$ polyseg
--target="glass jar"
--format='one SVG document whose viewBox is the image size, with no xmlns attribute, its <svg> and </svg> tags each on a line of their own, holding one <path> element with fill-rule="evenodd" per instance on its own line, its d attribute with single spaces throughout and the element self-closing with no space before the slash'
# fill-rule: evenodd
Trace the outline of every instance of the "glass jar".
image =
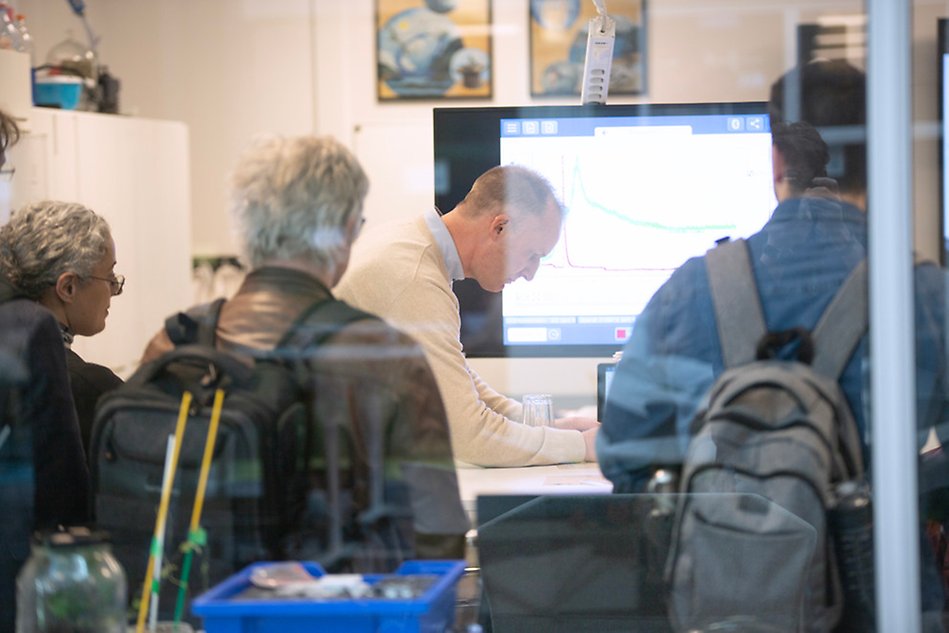
<svg viewBox="0 0 949 633">
<path fill-rule="evenodd" d="M 70 71 L 90 82 L 94 82 L 97 77 L 97 61 L 95 53 L 90 49 L 74 39 L 71 31 L 67 31 L 67 37 L 50 49 L 47 55 L 46 63 L 51 66 Z"/>
<path fill-rule="evenodd" d="M 33 544 L 31 556 L 19 574 L 17 581 L 17 633 L 126 633 L 126 579 L 124 571 L 112 554 L 107 536 L 102 532 L 93 532 L 85 528 L 71 528 L 67 531 L 44 534 Z"/>
</svg>

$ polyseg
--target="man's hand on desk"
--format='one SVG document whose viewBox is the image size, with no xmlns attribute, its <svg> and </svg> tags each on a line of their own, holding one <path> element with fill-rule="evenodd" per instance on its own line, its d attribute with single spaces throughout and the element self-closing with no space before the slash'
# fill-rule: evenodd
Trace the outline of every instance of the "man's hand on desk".
<svg viewBox="0 0 949 633">
<path fill-rule="evenodd" d="M 595 442 L 597 432 L 600 426 L 600 422 L 593 418 L 578 416 L 569 416 L 555 419 L 551 425 L 555 428 L 566 430 L 576 430 L 581 432 L 584 438 L 586 448 L 584 460 L 588 462 L 596 462 Z"/>
<path fill-rule="evenodd" d="M 585 431 L 599 428 L 600 424 L 596 419 L 576 416 L 572 416 L 555 419 L 552 426 L 559 429 Z"/>
<path fill-rule="evenodd" d="M 595 444 L 599 425 L 598 423 L 597 427 L 582 431 L 585 443 L 585 461 L 590 462 L 597 462 Z"/>
<path fill-rule="evenodd" d="M 576 416 L 570 416 L 556 419 L 552 424 L 555 428 L 569 430 L 577 430 L 581 432 L 584 438 L 586 448 L 584 460 L 588 462 L 596 462 L 595 442 L 597 432 L 600 426 L 600 422 L 592 418 Z"/>
</svg>

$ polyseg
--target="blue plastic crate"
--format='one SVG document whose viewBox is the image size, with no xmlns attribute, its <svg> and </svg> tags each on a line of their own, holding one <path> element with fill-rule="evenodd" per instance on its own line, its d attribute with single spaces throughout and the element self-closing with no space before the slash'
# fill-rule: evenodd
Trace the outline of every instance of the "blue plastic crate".
<svg viewBox="0 0 949 633">
<path fill-rule="evenodd" d="M 442 561 L 407 561 L 396 570 L 395 575 L 435 575 L 442 576 L 420 598 L 410 600 L 368 599 L 314 601 L 302 600 L 230 600 L 250 586 L 250 576 L 253 569 L 270 563 L 252 564 L 193 600 L 192 612 L 203 618 L 206 633 L 310 633 L 317 630 L 323 633 L 442 633 L 453 624 L 456 598 L 456 585 L 464 571 L 465 561 L 446 560 Z M 324 575 L 324 571 L 317 563 L 302 563 L 315 578 Z M 364 575 L 365 581 L 372 585 L 385 575 Z"/>
</svg>

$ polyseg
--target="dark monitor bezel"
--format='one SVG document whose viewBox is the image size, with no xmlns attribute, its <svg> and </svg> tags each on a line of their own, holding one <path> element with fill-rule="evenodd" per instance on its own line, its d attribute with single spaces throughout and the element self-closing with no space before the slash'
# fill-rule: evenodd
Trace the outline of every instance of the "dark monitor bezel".
<svg viewBox="0 0 949 633">
<path fill-rule="evenodd" d="M 607 363 L 597 363 L 597 419 L 602 421 L 604 417 L 607 394 L 607 372 L 615 371 L 617 362 L 609 362 Z"/>
</svg>

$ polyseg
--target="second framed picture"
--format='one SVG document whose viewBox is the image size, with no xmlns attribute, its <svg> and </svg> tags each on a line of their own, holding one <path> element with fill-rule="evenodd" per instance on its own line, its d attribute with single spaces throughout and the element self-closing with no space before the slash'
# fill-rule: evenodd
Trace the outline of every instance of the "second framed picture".
<svg viewBox="0 0 949 633">
<path fill-rule="evenodd" d="M 415 99 L 490 98 L 492 94 L 491 23 L 491 0 L 376 0 L 377 80 L 377 96 L 380 101 Z"/>
<path fill-rule="evenodd" d="M 580 96 L 589 20 L 597 15 L 594 3 L 587 0 L 530 0 L 530 40 L 531 96 Z M 647 48 L 646 43 L 646 0 L 609 0 L 607 4 L 608 15 L 616 22 L 616 35 L 613 54 L 609 91 L 610 95 L 641 95 L 646 93 Z"/>
</svg>

